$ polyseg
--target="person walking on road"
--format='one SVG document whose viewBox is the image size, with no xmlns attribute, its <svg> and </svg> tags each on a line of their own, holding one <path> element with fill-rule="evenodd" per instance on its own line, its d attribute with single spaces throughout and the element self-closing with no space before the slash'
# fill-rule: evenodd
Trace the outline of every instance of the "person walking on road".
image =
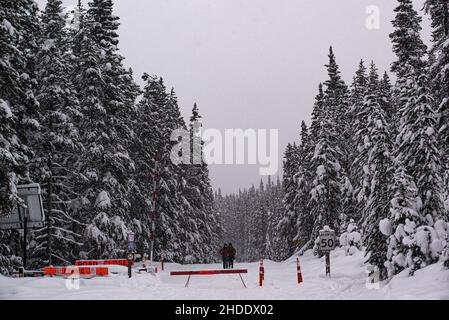
<svg viewBox="0 0 449 320">
<path fill-rule="evenodd" d="M 227 244 L 224 244 L 223 248 L 221 248 L 219 252 L 222 257 L 223 263 L 223 269 L 227 269 L 229 265 L 229 249 Z"/>
<path fill-rule="evenodd" d="M 229 265 L 228 263 L 229 268 L 233 268 L 234 267 L 234 263 L 236 252 L 235 248 L 233 247 L 232 243 L 229 243 L 228 247 Z"/>
</svg>

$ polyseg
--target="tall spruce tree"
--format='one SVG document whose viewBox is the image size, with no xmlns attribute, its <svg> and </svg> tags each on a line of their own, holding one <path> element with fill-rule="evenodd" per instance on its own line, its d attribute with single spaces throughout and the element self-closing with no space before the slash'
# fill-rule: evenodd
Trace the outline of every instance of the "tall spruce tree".
<svg viewBox="0 0 449 320">
<path fill-rule="evenodd" d="M 35 86 L 33 61 L 37 46 L 36 39 L 39 30 L 37 16 L 37 5 L 32 0 L 22 0 L 18 1 L 3 1 L 0 7 L 0 39 L 1 43 L 0 56 L 0 71 L 2 75 L 0 79 L 1 133 L 4 137 L 0 145 L 2 149 L 0 174 L 2 181 L 0 189 L 0 215 L 9 214 L 15 202 L 20 201 L 16 193 L 15 185 L 22 179 L 29 182 L 28 171 L 29 157 L 33 155 L 29 143 L 29 139 L 40 126 L 36 118 L 39 104 L 35 97 Z"/>
<path fill-rule="evenodd" d="M 37 55 L 36 76 L 39 85 L 36 96 L 40 104 L 39 115 L 40 130 L 32 137 L 35 152 L 35 156 L 32 162 L 34 180 L 41 182 L 45 195 L 44 207 L 47 219 L 47 227 L 43 230 L 37 230 L 35 245 L 32 249 L 38 261 L 45 261 L 52 265 L 52 257 L 61 262 L 66 263 L 77 258 L 66 253 L 76 253 L 81 243 L 81 234 L 73 231 L 73 224 L 81 224 L 73 217 L 73 213 L 70 207 L 71 203 L 77 196 L 74 192 L 74 185 L 77 173 L 74 166 L 75 159 L 74 155 L 82 150 L 76 123 L 80 115 L 78 101 L 69 75 L 73 72 L 68 55 L 69 49 L 62 4 L 60 0 L 49 0 L 41 18 L 42 23 L 40 43 L 40 49 Z"/>
<path fill-rule="evenodd" d="M 449 126 L 447 125 L 449 121 L 449 46 L 447 45 L 449 40 L 449 0 L 425 0 L 425 11 L 430 15 L 432 29 L 433 27 L 432 40 L 433 44 L 430 51 L 430 60 L 429 58 L 431 87 L 432 93 L 437 107 L 438 117 L 438 122 L 439 138 L 441 147 L 442 161 L 445 170 L 444 181 L 444 191 L 447 199 L 448 188 L 447 187 L 449 179 L 448 173 L 449 171 Z M 449 266 L 449 252 L 447 265 Z M 448 216 L 445 220 L 449 220 Z"/>
<path fill-rule="evenodd" d="M 310 140 L 309 131 L 304 121 L 301 124 L 301 142 L 299 152 L 299 157 L 298 172 L 294 175 L 297 182 L 296 196 L 294 200 L 295 211 L 298 213 L 296 224 L 296 235 L 294 239 L 302 249 L 309 246 L 314 222 L 310 207 L 310 195 L 312 180 L 312 176 L 310 170 L 310 165 L 313 149 Z"/>
<path fill-rule="evenodd" d="M 398 76 L 396 88 L 401 114 L 399 132 L 396 141 L 397 146 L 396 159 L 404 165 L 407 172 L 411 176 L 417 187 L 417 193 L 422 203 L 419 207 L 418 213 L 420 217 L 414 224 L 412 229 L 415 234 L 409 236 L 417 242 L 425 234 L 430 235 L 430 229 L 438 219 L 447 217 L 442 204 L 442 183 L 441 178 L 442 174 L 441 157 L 438 142 L 437 107 L 431 93 L 423 60 L 426 48 L 419 35 L 420 27 L 420 20 L 410 1 L 399 1 L 396 18 L 393 22 L 395 29 L 391 36 L 394 46 L 394 51 L 398 58 L 393 67 Z M 423 249 L 421 250 L 414 250 L 410 259 L 414 261 L 411 272 L 435 260 L 430 251 Z"/>
<path fill-rule="evenodd" d="M 363 225 L 363 238 L 366 248 L 367 262 L 377 267 L 380 272 L 380 278 L 383 280 L 387 278 L 387 271 L 384 264 L 387 259 L 386 255 L 387 245 L 379 226 L 381 220 L 388 217 L 389 213 L 389 209 L 390 193 L 389 186 L 391 182 L 390 171 L 392 158 L 391 157 L 391 140 L 389 128 L 385 111 L 381 106 L 382 98 L 380 93 L 379 84 L 376 67 L 372 63 L 367 92 L 365 95 L 364 102 L 365 108 L 370 111 L 367 120 L 367 134 L 365 138 L 366 142 L 367 162 L 365 168 L 365 180 L 369 189 L 365 206 L 362 217 Z"/>
<path fill-rule="evenodd" d="M 325 93 L 320 128 L 317 137 L 314 137 L 315 149 L 311 161 L 311 167 L 313 178 L 311 193 L 311 202 L 314 225 L 312 233 L 312 240 L 318 236 L 318 232 L 326 225 L 338 232 L 340 227 L 341 193 L 341 181 L 343 172 L 341 162 L 346 163 L 347 159 L 345 154 L 340 148 L 342 141 L 339 137 L 339 133 L 345 133 L 347 128 L 345 123 L 341 121 L 347 111 L 347 87 L 341 78 L 339 69 L 331 46 L 329 54 L 329 63 L 326 65 L 329 78 L 325 83 Z"/>
<path fill-rule="evenodd" d="M 296 143 L 288 143 L 284 154 L 283 169 L 283 181 L 284 197 L 283 201 L 284 207 L 284 216 L 279 223 L 280 231 L 288 245 L 288 253 L 291 254 L 293 250 L 293 240 L 296 234 L 296 223 L 298 218 L 297 207 L 295 204 L 295 200 L 298 186 L 295 174 L 296 176 L 299 164 L 299 151 Z"/>
<path fill-rule="evenodd" d="M 417 259 L 413 257 L 417 253 L 421 256 L 420 251 L 413 239 L 415 230 L 411 226 L 422 225 L 424 222 L 421 215 L 418 213 L 420 205 L 420 201 L 418 197 L 416 185 L 413 181 L 411 176 L 407 174 L 405 169 L 401 162 L 396 159 L 394 166 L 393 184 L 391 187 L 392 198 L 389 219 L 389 223 L 391 226 L 391 232 L 386 234 L 388 238 L 387 242 L 388 246 L 386 267 L 388 271 L 388 276 L 391 277 L 396 274 L 407 268 L 414 270 L 418 269 L 415 264 L 422 261 L 422 256 Z"/>
<path fill-rule="evenodd" d="M 37 6 L 33 0 L 20 0 L 18 1 L 1 1 L 0 7 L 0 138 L 0 216 L 9 215 L 13 207 L 21 201 L 17 194 L 16 185 L 22 182 L 30 182 L 29 171 L 29 162 L 33 155 L 30 139 L 36 132 L 39 127 L 37 116 L 39 104 L 35 97 L 35 90 L 34 59 L 37 48 L 37 38 L 39 30 L 37 15 Z M 22 262 L 17 256 L 19 251 L 19 241 L 17 232 L 9 231 L 0 231 L 0 273 L 8 273 Z"/>
</svg>

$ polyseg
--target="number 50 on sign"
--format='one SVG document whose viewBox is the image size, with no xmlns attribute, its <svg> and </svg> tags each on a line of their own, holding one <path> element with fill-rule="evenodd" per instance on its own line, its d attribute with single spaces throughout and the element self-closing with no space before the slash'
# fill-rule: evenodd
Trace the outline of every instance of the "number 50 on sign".
<svg viewBox="0 0 449 320">
<path fill-rule="evenodd" d="M 320 232 L 319 239 L 320 247 L 321 251 L 326 252 L 332 251 L 335 247 L 336 243 L 336 239 L 335 234 L 334 232 L 324 231 L 325 232 Z"/>
</svg>

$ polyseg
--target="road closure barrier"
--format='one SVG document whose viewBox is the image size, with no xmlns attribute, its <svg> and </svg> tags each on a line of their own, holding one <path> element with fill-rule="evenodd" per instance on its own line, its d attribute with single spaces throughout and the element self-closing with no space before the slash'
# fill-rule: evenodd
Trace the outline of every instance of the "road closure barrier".
<svg viewBox="0 0 449 320">
<path fill-rule="evenodd" d="M 76 275 L 83 276 L 87 276 L 91 277 L 96 276 L 109 276 L 109 271 L 108 267 L 82 267 L 76 266 L 60 267 L 56 267 L 50 266 L 52 267 L 44 267 L 44 275 L 47 276 L 78 276 Z"/>
<path fill-rule="evenodd" d="M 203 270 L 181 271 L 174 271 L 170 272 L 171 277 L 172 276 L 180 276 L 187 275 L 188 277 L 185 287 L 189 287 L 190 279 L 192 275 L 211 275 L 232 274 L 238 274 L 245 288 L 246 288 L 246 285 L 241 275 L 243 273 L 248 273 L 248 269 L 225 269 L 223 270 Z"/>
<path fill-rule="evenodd" d="M 128 266 L 128 260 L 126 259 L 106 259 L 104 260 L 78 260 L 75 262 L 75 266 L 87 266 L 106 265 L 118 265 L 126 267 Z M 132 264 L 134 267 L 134 260 Z"/>
</svg>

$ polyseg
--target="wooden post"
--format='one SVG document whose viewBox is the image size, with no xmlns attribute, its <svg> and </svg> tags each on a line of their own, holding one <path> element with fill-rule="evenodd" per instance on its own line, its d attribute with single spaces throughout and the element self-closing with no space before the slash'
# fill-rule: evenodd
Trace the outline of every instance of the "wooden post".
<svg viewBox="0 0 449 320">
<path fill-rule="evenodd" d="M 329 275 L 329 279 L 331 277 L 330 268 L 330 252 L 326 252 L 325 256 L 326 262 L 326 279 Z"/>
</svg>

